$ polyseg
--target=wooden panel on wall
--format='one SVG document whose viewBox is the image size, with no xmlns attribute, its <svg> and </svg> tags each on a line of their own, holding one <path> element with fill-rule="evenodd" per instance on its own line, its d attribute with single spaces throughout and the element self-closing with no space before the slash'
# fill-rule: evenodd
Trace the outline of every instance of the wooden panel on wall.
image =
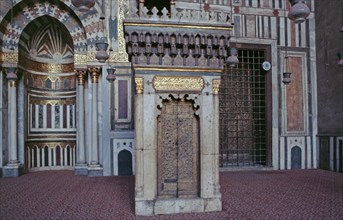
<svg viewBox="0 0 343 220">
<path fill-rule="evenodd" d="M 303 65 L 302 57 L 288 57 L 288 71 L 292 72 L 291 79 L 291 83 L 287 87 L 286 91 L 287 91 L 286 99 L 287 107 L 287 131 L 294 132 L 300 132 L 304 131 L 305 127 L 304 122 L 304 111 L 303 88 L 302 64 Z"/>
</svg>

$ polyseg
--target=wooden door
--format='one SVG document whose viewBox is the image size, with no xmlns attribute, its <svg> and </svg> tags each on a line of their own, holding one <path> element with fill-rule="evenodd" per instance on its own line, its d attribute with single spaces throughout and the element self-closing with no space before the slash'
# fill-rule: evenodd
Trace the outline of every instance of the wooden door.
<svg viewBox="0 0 343 220">
<path fill-rule="evenodd" d="M 181 100 L 173 100 L 163 102 L 163 106 L 161 110 L 161 114 L 158 119 L 158 196 L 161 198 L 180 198 L 197 197 L 199 192 L 199 121 L 195 113 L 192 102 Z"/>
</svg>

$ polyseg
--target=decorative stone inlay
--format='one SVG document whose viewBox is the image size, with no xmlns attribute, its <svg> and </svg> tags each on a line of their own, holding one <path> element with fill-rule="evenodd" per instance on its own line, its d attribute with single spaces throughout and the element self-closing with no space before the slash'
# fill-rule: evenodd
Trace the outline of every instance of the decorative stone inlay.
<svg viewBox="0 0 343 220">
<path fill-rule="evenodd" d="M 136 94 L 141 94 L 143 91 L 143 78 L 135 78 L 136 90 Z"/>
<path fill-rule="evenodd" d="M 218 94 L 220 89 L 220 83 L 221 83 L 220 79 L 215 79 L 212 81 L 213 89 L 213 94 Z"/>
<path fill-rule="evenodd" d="M 204 85 L 204 81 L 202 77 L 181 76 L 155 76 L 153 80 L 153 87 L 158 91 L 200 91 L 203 89 Z"/>
</svg>

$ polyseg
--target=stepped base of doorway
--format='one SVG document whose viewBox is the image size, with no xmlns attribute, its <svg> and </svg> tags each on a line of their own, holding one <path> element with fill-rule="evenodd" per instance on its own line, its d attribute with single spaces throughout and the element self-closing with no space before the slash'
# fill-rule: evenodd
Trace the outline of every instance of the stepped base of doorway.
<svg viewBox="0 0 343 220">
<path fill-rule="evenodd" d="M 74 170 L 74 175 L 81 176 L 87 176 L 88 174 L 88 168 L 87 164 L 76 164 Z"/>
<path fill-rule="evenodd" d="M 187 198 L 183 199 L 159 199 L 148 201 L 149 200 L 139 201 L 136 200 L 135 205 L 135 211 L 136 215 L 141 216 L 149 216 L 163 214 L 191 213 L 206 212 L 222 211 L 222 205 L 221 198 L 212 198 L 208 199 L 200 198 Z"/>
<path fill-rule="evenodd" d="M 3 177 L 17 177 L 23 173 L 23 165 L 22 167 L 20 163 L 17 163 L 13 164 L 7 164 L 7 165 L 3 167 L 2 172 Z"/>
<path fill-rule="evenodd" d="M 88 176 L 91 177 L 103 176 L 103 167 L 102 167 L 98 164 L 96 165 L 89 165 L 88 168 Z"/>
</svg>

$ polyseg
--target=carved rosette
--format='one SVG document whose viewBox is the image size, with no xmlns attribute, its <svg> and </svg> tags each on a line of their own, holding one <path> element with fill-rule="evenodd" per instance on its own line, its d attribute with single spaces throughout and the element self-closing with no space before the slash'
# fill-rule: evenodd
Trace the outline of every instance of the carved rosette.
<svg viewBox="0 0 343 220">
<path fill-rule="evenodd" d="M 100 68 L 98 67 L 89 67 L 88 69 L 90 73 L 91 78 L 91 82 L 94 83 L 98 83 L 99 76 L 100 72 Z"/>
<path fill-rule="evenodd" d="M 136 92 L 136 94 L 142 94 L 143 90 L 143 78 L 135 78 Z"/>
<path fill-rule="evenodd" d="M 218 94 L 219 94 L 220 87 L 220 83 L 221 83 L 220 79 L 214 79 L 212 82 L 212 87 L 213 85 L 212 89 L 213 87 L 212 91 L 213 89 L 213 94 L 217 95 Z"/>
</svg>

